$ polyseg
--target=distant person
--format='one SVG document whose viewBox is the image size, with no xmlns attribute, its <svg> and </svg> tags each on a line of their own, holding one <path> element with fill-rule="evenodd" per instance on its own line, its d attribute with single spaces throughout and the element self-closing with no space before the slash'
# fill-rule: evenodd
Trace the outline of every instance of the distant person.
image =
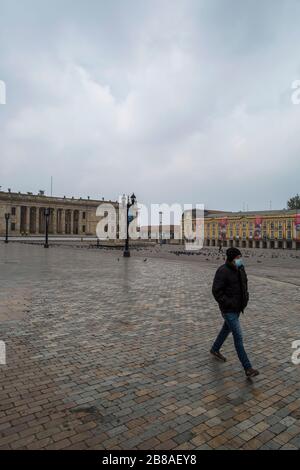
<svg viewBox="0 0 300 470">
<path fill-rule="evenodd" d="M 219 246 L 219 252 L 218 250 L 219 255 L 221 253 L 223 253 L 223 248 L 221 244 Z"/>
<path fill-rule="evenodd" d="M 226 358 L 219 352 L 228 335 L 232 332 L 237 355 L 245 371 L 246 377 L 253 377 L 259 375 L 259 372 L 253 368 L 244 348 L 243 341 L 242 332 L 239 320 L 240 312 L 243 312 L 247 305 L 249 297 L 247 281 L 247 276 L 245 271 L 241 253 L 237 248 L 229 248 L 226 252 L 227 258 L 225 264 L 219 267 L 215 275 L 212 288 L 212 292 L 214 297 L 218 303 L 224 320 L 223 326 L 219 334 L 210 351 L 213 356 L 226 363 Z"/>
</svg>

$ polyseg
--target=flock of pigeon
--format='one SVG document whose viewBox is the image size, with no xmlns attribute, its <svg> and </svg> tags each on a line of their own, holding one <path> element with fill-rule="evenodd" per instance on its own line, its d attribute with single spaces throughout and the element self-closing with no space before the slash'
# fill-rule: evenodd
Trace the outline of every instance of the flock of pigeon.
<svg viewBox="0 0 300 470">
<path fill-rule="evenodd" d="M 226 248 L 223 248 L 220 252 L 218 247 L 214 248 L 210 247 L 204 247 L 200 250 L 185 250 L 183 246 L 166 245 L 160 246 L 161 245 L 141 246 L 134 245 L 130 247 L 131 252 L 138 255 L 144 255 L 143 261 L 147 263 L 148 257 L 174 257 L 174 256 L 183 258 L 192 257 L 192 258 L 199 257 L 205 261 L 222 261 L 226 259 Z M 250 261 L 261 263 L 265 260 L 278 259 L 300 259 L 300 252 L 294 250 L 268 249 L 245 249 L 241 248 L 242 255 Z M 103 246 L 90 246 L 90 248 L 96 248 L 107 251 L 116 251 L 114 250 L 122 251 L 123 247 L 115 247 Z M 118 257 L 116 261 L 120 262 L 120 257 Z"/>
</svg>

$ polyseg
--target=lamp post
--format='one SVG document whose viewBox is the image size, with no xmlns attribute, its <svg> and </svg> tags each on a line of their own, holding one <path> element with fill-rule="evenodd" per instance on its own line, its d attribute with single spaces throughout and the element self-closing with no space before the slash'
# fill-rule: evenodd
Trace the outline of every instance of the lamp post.
<svg viewBox="0 0 300 470">
<path fill-rule="evenodd" d="M 162 216 L 163 214 L 161 210 L 159 213 L 159 234 L 160 246 L 162 246 Z"/>
<path fill-rule="evenodd" d="M 134 192 L 129 199 L 129 196 L 126 197 L 125 195 L 123 196 L 122 201 L 125 206 L 126 203 L 126 238 L 124 250 L 123 255 L 125 257 L 130 257 L 129 244 L 129 210 L 136 202 L 136 198 L 134 194 Z"/>
<path fill-rule="evenodd" d="M 6 230 L 5 243 L 8 243 L 8 225 L 10 217 L 10 213 L 5 213 L 6 226 Z"/>
<path fill-rule="evenodd" d="M 50 208 L 46 208 L 44 211 L 45 221 L 45 239 L 44 248 L 49 248 L 48 240 L 49 222 L 50 212 Z"/>
</svg>

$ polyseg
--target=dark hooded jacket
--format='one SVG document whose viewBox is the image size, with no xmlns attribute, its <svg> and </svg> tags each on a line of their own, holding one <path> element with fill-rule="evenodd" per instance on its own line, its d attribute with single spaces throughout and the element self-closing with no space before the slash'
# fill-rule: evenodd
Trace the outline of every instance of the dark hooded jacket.
<svg viewBox="0 0 300 470">
<path fill-rule="evenodd" d="M 213 295 L 219 306 L 222 313 L 243 312 L 247 305 L 249 298 L 247 277 L 244 267 L 237 268 L 227 261 L 224 265 L 220 266 L 216 272 L 213 283 L 212 290 Z"/>
</svg>

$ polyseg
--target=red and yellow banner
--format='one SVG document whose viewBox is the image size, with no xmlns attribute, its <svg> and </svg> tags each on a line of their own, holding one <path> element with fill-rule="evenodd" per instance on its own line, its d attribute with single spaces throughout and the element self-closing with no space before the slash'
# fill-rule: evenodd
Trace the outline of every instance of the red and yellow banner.
<svg viewBox="0 0 300 470">
<path fill-rule="evenodd" d="M 257 216 L 255 219 L 254 237 L 255 240 L 260 240 L 262 237 L 262 223 L 263 219 L 262 218 Z"/>
<path fill-rule="evenodd" d="M 300 214 L 297 214 L 296 213 L 294 222 L 296 234 L 296 238 L 299 238 L 300 236 Z"/>
<path fill-rule="evenodd" d="M 219 239 L 224 240 L 226 239 L 226 237 L 228 221 L 227 217 L 223 218 L 219 221 Z"/>
</svg>

